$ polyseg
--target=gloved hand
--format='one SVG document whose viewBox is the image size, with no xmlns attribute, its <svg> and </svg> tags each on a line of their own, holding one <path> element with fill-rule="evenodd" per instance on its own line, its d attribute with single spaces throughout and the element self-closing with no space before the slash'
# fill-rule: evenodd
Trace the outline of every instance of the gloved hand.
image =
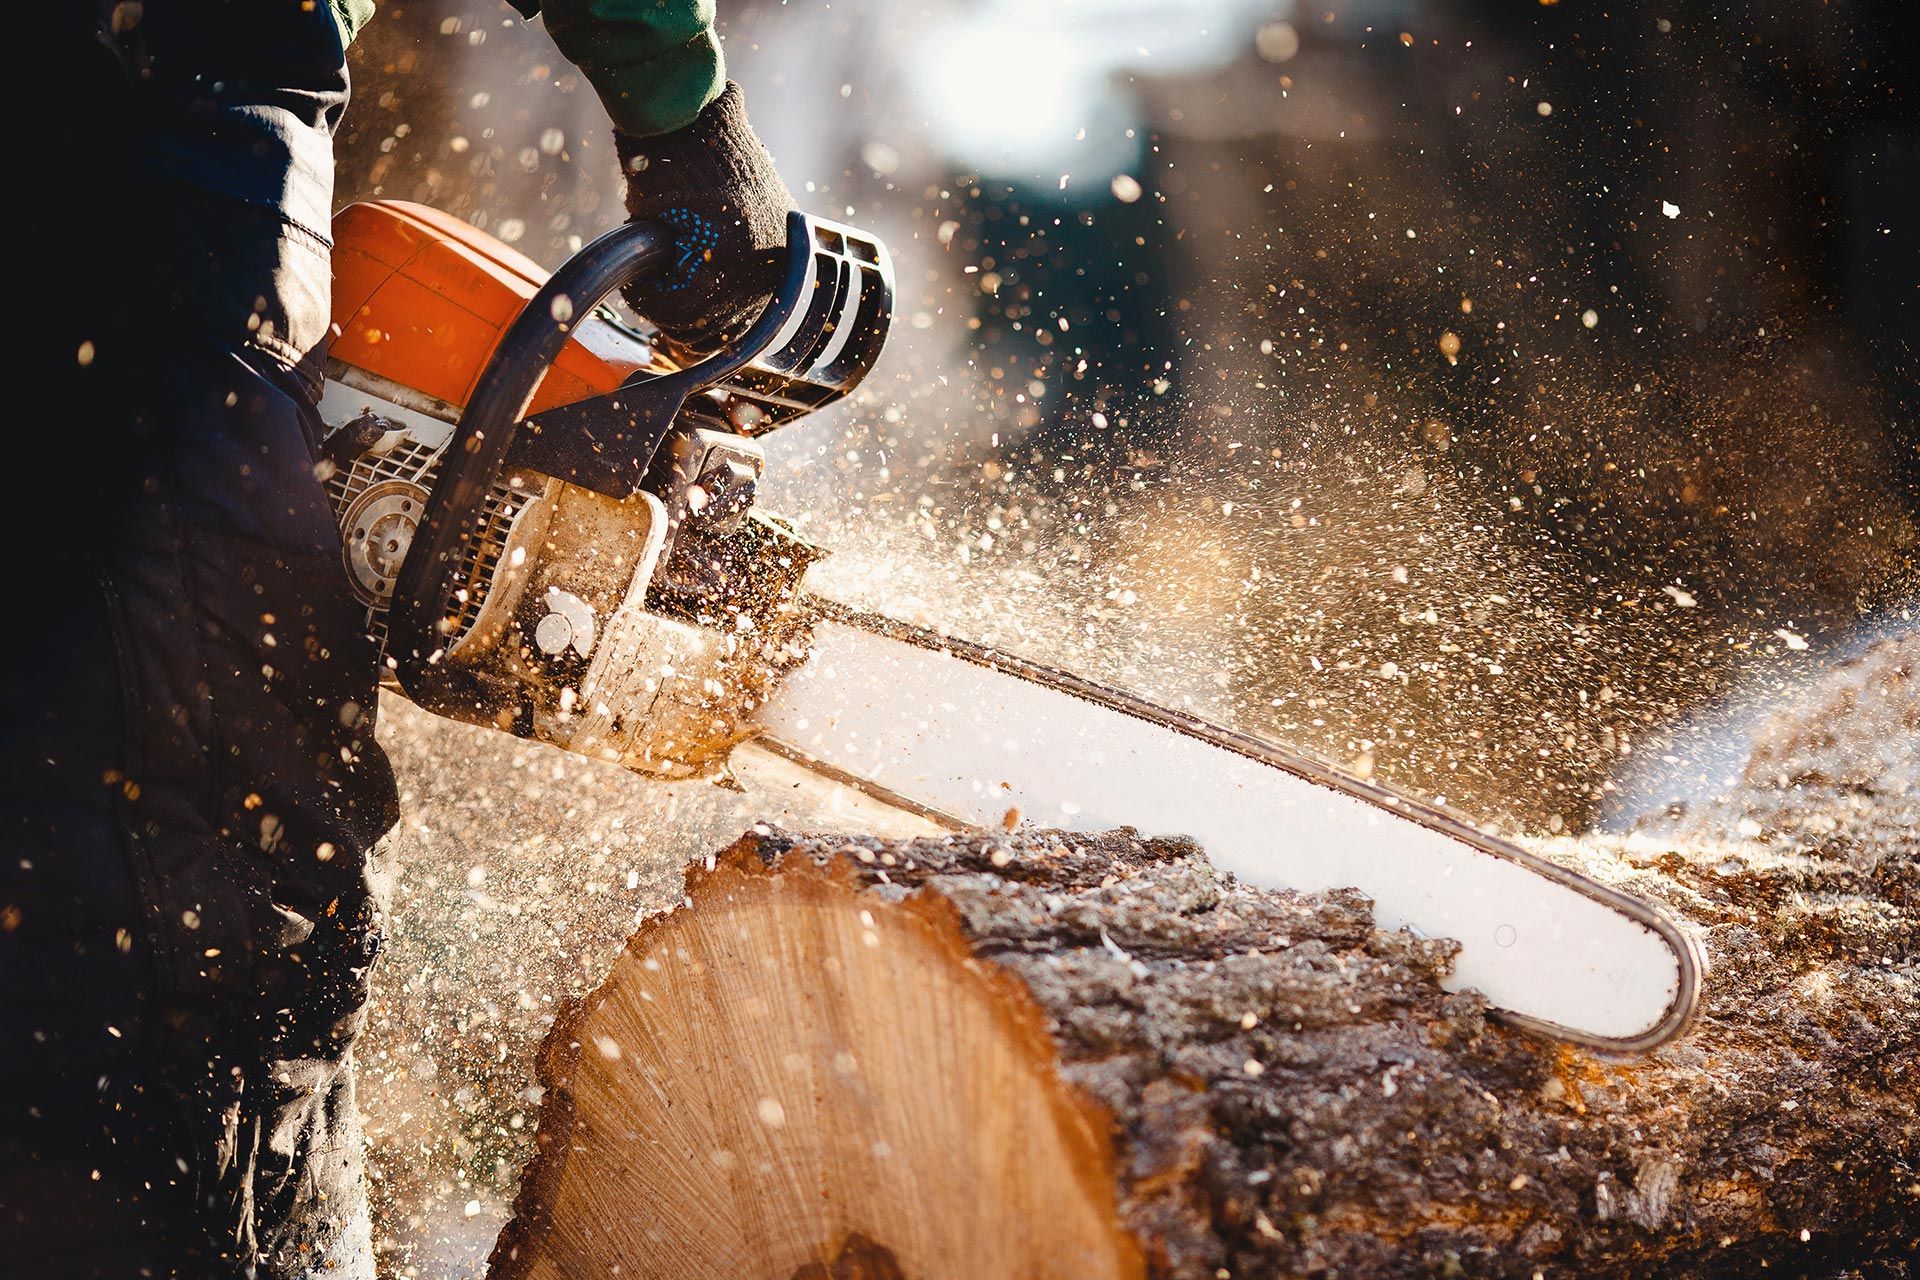
<svg viewBox="0 0 1920 1280">
<path fill-rule="evenodd" d="M 786 215 L 795 203 L 747 119 L 740 87 L 732 83 L 685 128 L 645 139 L 615 134 L 628 186 L 628 210 L 632 219 L 662 222 L 677 233 L 675 257 L 668 267 L 629 287 L 627 300 L 674 344 L 697 351 L 710 350 L 750 328 L 779 284 L 786 240 Z"/>
</svg>

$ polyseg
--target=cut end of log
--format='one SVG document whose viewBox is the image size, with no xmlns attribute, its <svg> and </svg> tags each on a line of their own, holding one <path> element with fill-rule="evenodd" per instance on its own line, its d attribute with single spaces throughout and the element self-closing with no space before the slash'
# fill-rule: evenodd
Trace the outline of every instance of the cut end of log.
<svg viewBox="0 0 1920 1280">
<path fill-rule="evenodd" d="M 739 1280 L 926 1280 L 979 1277 L 1085 1280 L 1143 1275 L 1142 1256 L 1116 1214 L 1114 1157 L 1107 1114 L 1062 1078 L 1044 1014 L 1017 979 L 978 957 L 958 910 L 941 894 L 913 894 L 861 872 L 872 851 L 851 846 L 842 857 L 786 856 L 744 840 L 689 883 L 689 905 L 643 927 L 594 996 L 557 1026 L 547 1048 L 540 1148 L 490 1272 L 503 1280 L 569 1280 L 612 1275 Z"/>
<path fill-rule="evenodd" d="M 771 835 L 739 844 L 689 882 L 687 906 L 644 925 L 595 995 L 557 1022 L 546 1046 L 538 1153 L 494 1258 L 495 1277 L 547 1280 L 1020 1280 L 1035 1277 L 1237 1280 L 1296 1275 L 1578 1275 L 1595 1280 L 1754 1274 L 1905 1277 L 1920 1237 L 1920 1193 L 1895 1172 L 1916 1162 L 1920 1002 L 1897 957 L 1911 936 L 1912 840 L 1862 868 L 1823 863 L 1821 874 L 1854 896 L 1793 935 L 1761 936 L 1737 900 L 1701 895 L 1718 912 L 1716 988 L 1693 1031 L 1656 1055 L 1622 1064 L 1488 1024 L 1480 997 L 1444 990 L 1452 944 L 1377 929 L 1364 896 L 1256 890 L 1216 871 L 1190 842 L 1025 831 L 888 842 Z M 1734 882 L 1711 867 L 1688 872 L 1720 888 Z"/>
</svg>

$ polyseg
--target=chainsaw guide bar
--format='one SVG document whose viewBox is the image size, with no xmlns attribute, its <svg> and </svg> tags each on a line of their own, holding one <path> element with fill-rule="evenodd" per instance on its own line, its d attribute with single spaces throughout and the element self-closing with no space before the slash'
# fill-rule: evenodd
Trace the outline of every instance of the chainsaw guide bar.
<svg viewBox="0 0 1920 1280">
<path fill-rule="evenodd" d="M 782 684 L 759 714 L 764 746 L 817 773 L 954 829 L 1000 828 L 1023 822 L 1083 832 L 1129 825 L 1147 836 L 1191 836 L 1215 864 L 1256 886 L 1309 892 L 1352 886 L 1373 899 L 1377 924 L 1461 943 L 1448 989 L 1481 991 L 1506 1022 L 1604 1051 L 1636 1054 L 1664 1043 L 1685 1028 L 1699 1000 L 1702 963 L 1693 940 L 1663 911 L 1475 828 L 1455 814 L 1329 767 L 1293 750 L 999 650 L 816 597 L 819 617 L 808 662 Z"/>
</svg>

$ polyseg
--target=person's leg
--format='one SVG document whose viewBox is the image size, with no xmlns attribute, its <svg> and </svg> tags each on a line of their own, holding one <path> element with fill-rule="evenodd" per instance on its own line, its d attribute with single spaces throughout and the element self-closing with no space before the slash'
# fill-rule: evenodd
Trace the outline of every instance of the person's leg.
<svg viewBox="0 0 1920 1280">
<path fill-rule="evenodd" d="M 303 384 L 256 354 L 155 335 L 168 356 L 114 377 L 77 418 L 123 455 L 96 454 L 75 514 L 107 528 L 81 556 L 59 555 L 62 572 L 38 574 L 29 627 L 6 646 L 0 844 L 0 1251 L 13 1275 L 371 1276 L 349 1055 L 379 934 L 368 849 L 394 818 L 392 777 L 371 736 L 377 666 L 341 566 L 337 532 L 311 465 L 314 422 Z"/>
<path fill-rule="evenodd" d="M 17 311 L 35 357 L 18 377 L 44 404 L 7 440 L 5 574 L 9 605 L 0 633 L 0 1271 L 10 1276 L 370 1276 L 349 1055 L 378 934 L 369 850 L 395 814 L 392 776 L 371 737 L 377 670 L 314 465 L 313 386 L 288 370 L 315 365 L 328 327 L 330 130 L 348 96 L 343 51 L 329 6 L 148 5 L 115 58 L 94 6 L 60 7 L 61 35 L 40 45 L 53 88 L 33 129 L 54 194 L 22 206 L 34 222 Z"/>
<path fill-rule="evenodd" d="M 121 758 L 120 680 L 104 597 L 92 583 L 47 583 L 40 604 L 58 623 L 58 639 L 38 654 L 10 645 L 0 723 L 0 1074 L 0 1255 L 23 1276 L 168 1275 L 169 1224 L 192 1220 L 191 1187 L 168 1153 L 185 1148 L 176 1107 L 145 1066 L 155 967 L 138 885 L 127 864 L 110 771 Z"/>
</svg>

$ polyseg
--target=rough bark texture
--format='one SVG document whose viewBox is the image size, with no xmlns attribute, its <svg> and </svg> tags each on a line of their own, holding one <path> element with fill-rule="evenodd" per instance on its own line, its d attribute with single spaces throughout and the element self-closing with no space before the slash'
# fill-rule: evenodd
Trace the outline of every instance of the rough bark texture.
<svg viewBox="0 0 1920 1280">
<path fill-rule="evenodd" d="M 1141 1243 L 1157 1275 L 1276 1274 L 1381 1256 L 1377 1231 L 1357 1255 L 1346 1244 L 1358 1223 L 1307 1227 L 1307 1239 L 1288 1240 L 1295 1205 L 1365 1204 L 1392 1218 L 1400 1201 L 1450 1199 L 1446 1188 L 1484 1166 L 1490 1113 L 1482 1083 L 1444 1065 L 1446 1058 L 1476 1044 L 1474 1071 L 1502 1080 L 1527 1069 L 1524 1043 L 1489 1033 L 1480 1000 L 1438 989 L 1452 946 L 1373 930 L 1366 901 L 1355 893 L 1313 898 L 1247 889 L 1214 871 L 1196 847 L 1179 841 L 1141 841 L 1118 831 L 1093 838 L 1054 835 L 919 841 L 886 846 L 765 839 L 754 842 L 760 856 L 850 859 L 881 893 L 931 892 L 951 903 L 975 952 L 1015 975 L 1046 1016 L 1059 1048 L 1062 1078 L 1102 1104 L 1114 1119 L 1119 1158 L 1116 1212 Z M 1376 1147 L 1405 1148 L 1408 1132 L 1421 1133 L 1426 1150 L 1401 1171 L 1399 1198 L 1361 1154 Z M 1463 1162 L 1424 1143 L 1442 1116 L 1476 1113 Z M 1400 1092 L 1402 1076 L 1432 1087 Z M 1448 1168 L 1422 1166 L 1444 1153 Z"/>
<path fill-rule="evenodd" d="M 1438 990 L 1444 947 L 1375 931 L 1357 896 L 1305 899 L 1227 884 L 1188 850 L 1115 839 L 1032 848 L 995 872 L 992 847 L 960 845 L 941 851 L 960 875 L 928 877 L 962 912 L 981 947 L 1018 974 L 1054 1021 L 1066 1075 L 1116 1116 L 1124 1169 L 1121 1211 L 1165 1275 L 1396 1274 L 1527 1274 L 1540 1267 L 1583 1274 L 1751 1274 L 1764 1262 L 1798 1271 L 1878 1258 L 1897 1276 L 1920 1236 L 1919 1022 L 1910 981 L 1873 982 L 1871 974 L 1805 999 L 1807 964 L 1776 967 L 1757 938 L 1727 948 L 1708 1014 L 1686 1042 L 1649 1062 L 1616 1066 L 1488 1026 L 1478 1000 Z M 1046 900 L 1073 888 L 1056 912 Z"/>
</svg>

